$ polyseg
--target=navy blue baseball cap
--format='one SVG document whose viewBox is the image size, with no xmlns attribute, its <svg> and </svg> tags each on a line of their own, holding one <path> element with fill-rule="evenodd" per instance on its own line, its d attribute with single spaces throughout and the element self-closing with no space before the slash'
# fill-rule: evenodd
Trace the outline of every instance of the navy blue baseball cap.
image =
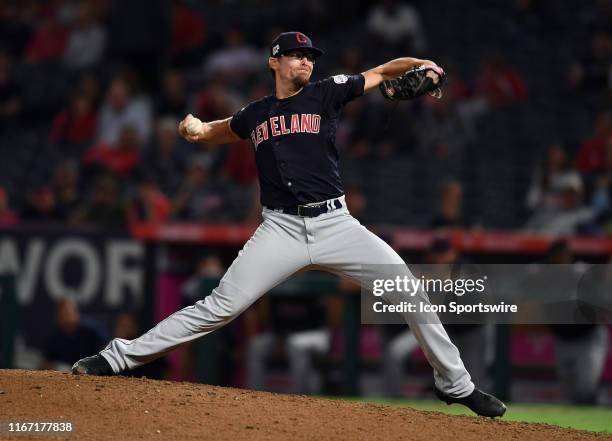
<svg viewBox="0 0 612 441">
<path fill-rule="evenodd" d="M 321 56 L 324 52 L 320 49 L 313 46 L 311 39 L 301 32 L 285 32 L 280 34 L 275 38 L 270 47 L 270 57 L 278 57 L 284 53 L 294 50 L 307 50 L 315 54 L 315 58 Z"/>
</svg>

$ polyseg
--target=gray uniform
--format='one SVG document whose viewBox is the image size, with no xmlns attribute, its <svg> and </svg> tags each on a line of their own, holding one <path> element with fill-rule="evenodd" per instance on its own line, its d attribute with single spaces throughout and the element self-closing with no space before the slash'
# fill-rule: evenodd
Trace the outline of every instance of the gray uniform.
<svg viewBox="0 0 612 441">
<path fill-rule="evenodd" d="M 364 286 L 371 287 L 371 280 L 385 276 L 371 273 L 378 267 L 367 264 L 389 264 L 402 265 L 404 274 L 413 277 L 403 261 L 391 247 L 363 226 L 348 213 L 343 196 L 328 204 L 329 211 L 312 218 L 278 212 L 263 208 L 264 221 L 245 245 L 212 293 L 204 299 L 171 315 L 142 336 L 133 340 L 113 339 L 101 353 L 115 372 L 134 368 L 157 358 L 182 344 L 199 338 L 225 325 L 240 314 L 266 292 L 298 271 L 314 265 L 321 269 L 347 276 Z M 453 397 L 463 397 L 472 393 L 474 386 L 456 348 L 452 343 L 442 325 L 412 313 L 404 315 L 434 371 L 435 383 L 440 390 Z M 427 295 L 420 293 L 425 300 Z"/>
</svg>

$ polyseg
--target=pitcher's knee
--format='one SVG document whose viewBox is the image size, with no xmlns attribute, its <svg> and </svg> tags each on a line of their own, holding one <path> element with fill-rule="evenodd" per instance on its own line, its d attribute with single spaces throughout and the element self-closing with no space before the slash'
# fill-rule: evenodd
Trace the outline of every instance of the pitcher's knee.
<svg viewBox="0 0 612 441">
<path fill-rule="evenodd" d="M 228 283 L 221 282 L 219 286 L 213 290 L 211 294 L 202 301 L 197 302 L 197 306 L 201 313 L 208 318 L 214 321 L 221 322 L 226 322 L 230 321 L 249 307 L 257 297 L 246 292 Z"/>
</svg>

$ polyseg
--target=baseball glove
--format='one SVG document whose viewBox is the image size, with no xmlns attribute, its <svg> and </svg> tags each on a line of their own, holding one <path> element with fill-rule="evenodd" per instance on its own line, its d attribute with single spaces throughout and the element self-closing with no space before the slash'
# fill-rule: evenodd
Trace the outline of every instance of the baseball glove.
<svg viewBox="0 0 612 441">
<path fill-rule="evenodd" d="M 442 98 L 442 90 L 441 88 L 446 80 L 446 74 L 441 75 L 437 84 L 435 84 L 432 78 L 426 76 L 429 71 L 435 72 L 431 67 L 415 67 L 408 71 L 404 74 L 394 79 L 383 81 L 379 86 L 380 91 L 385 98 L 393 101 L 410 100 L 428 94 L 437 98 Z"/>
</svg>

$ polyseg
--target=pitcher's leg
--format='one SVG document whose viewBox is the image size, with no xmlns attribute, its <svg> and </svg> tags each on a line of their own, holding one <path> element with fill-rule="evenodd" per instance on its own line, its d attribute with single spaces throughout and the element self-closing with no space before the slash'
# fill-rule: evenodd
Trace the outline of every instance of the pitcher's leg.
<svg viewBox="0 0 612 441">
<path fill-rule="evenodd" d="M 263 294 L 311 262 L 305 244 L 303 231 L 299 231 L 300 223 L 282 215 L 268 215 L 263 223 L 243 248 L 211 295 L 191 306 L 174 313 L 143 335 L 133 340 L 113 339 L 101 353 L 110 365 L 114 372 L 131 369 L 154 360 L 182 344 L 201 337 L 227 324 L 241 313 Z"/>
<path fill-rule="evenodd" d="M 361 225 L 357 220 L 348 215 L 341 215 L 334 219 L 329 218 L 326 226 L 322 223 L 315 233 L 316 241 L 311 247 L 313 263 L 329 268 L 334 271 L 343 273 L 359 282 L 361 286 L 371 289 L 371 281 L 386 277 L 381 272 L 387 272 L 402 276 L 414 277 L 401 258 L 388 244 Z M 471 394 L 474 389 L 474 385 L 460 357 L 459 352 L 448 336 L 435 313 L 404 313 L 404 318 L 413 332 L 428 361 L 433 368 L 436 387 L 451 397 L 463 397 Z M 424 292 L 419 292 L 420 302 L 430 302 Z M 384 266 L 396 265 L 392 271 Z"/>
</svg>

